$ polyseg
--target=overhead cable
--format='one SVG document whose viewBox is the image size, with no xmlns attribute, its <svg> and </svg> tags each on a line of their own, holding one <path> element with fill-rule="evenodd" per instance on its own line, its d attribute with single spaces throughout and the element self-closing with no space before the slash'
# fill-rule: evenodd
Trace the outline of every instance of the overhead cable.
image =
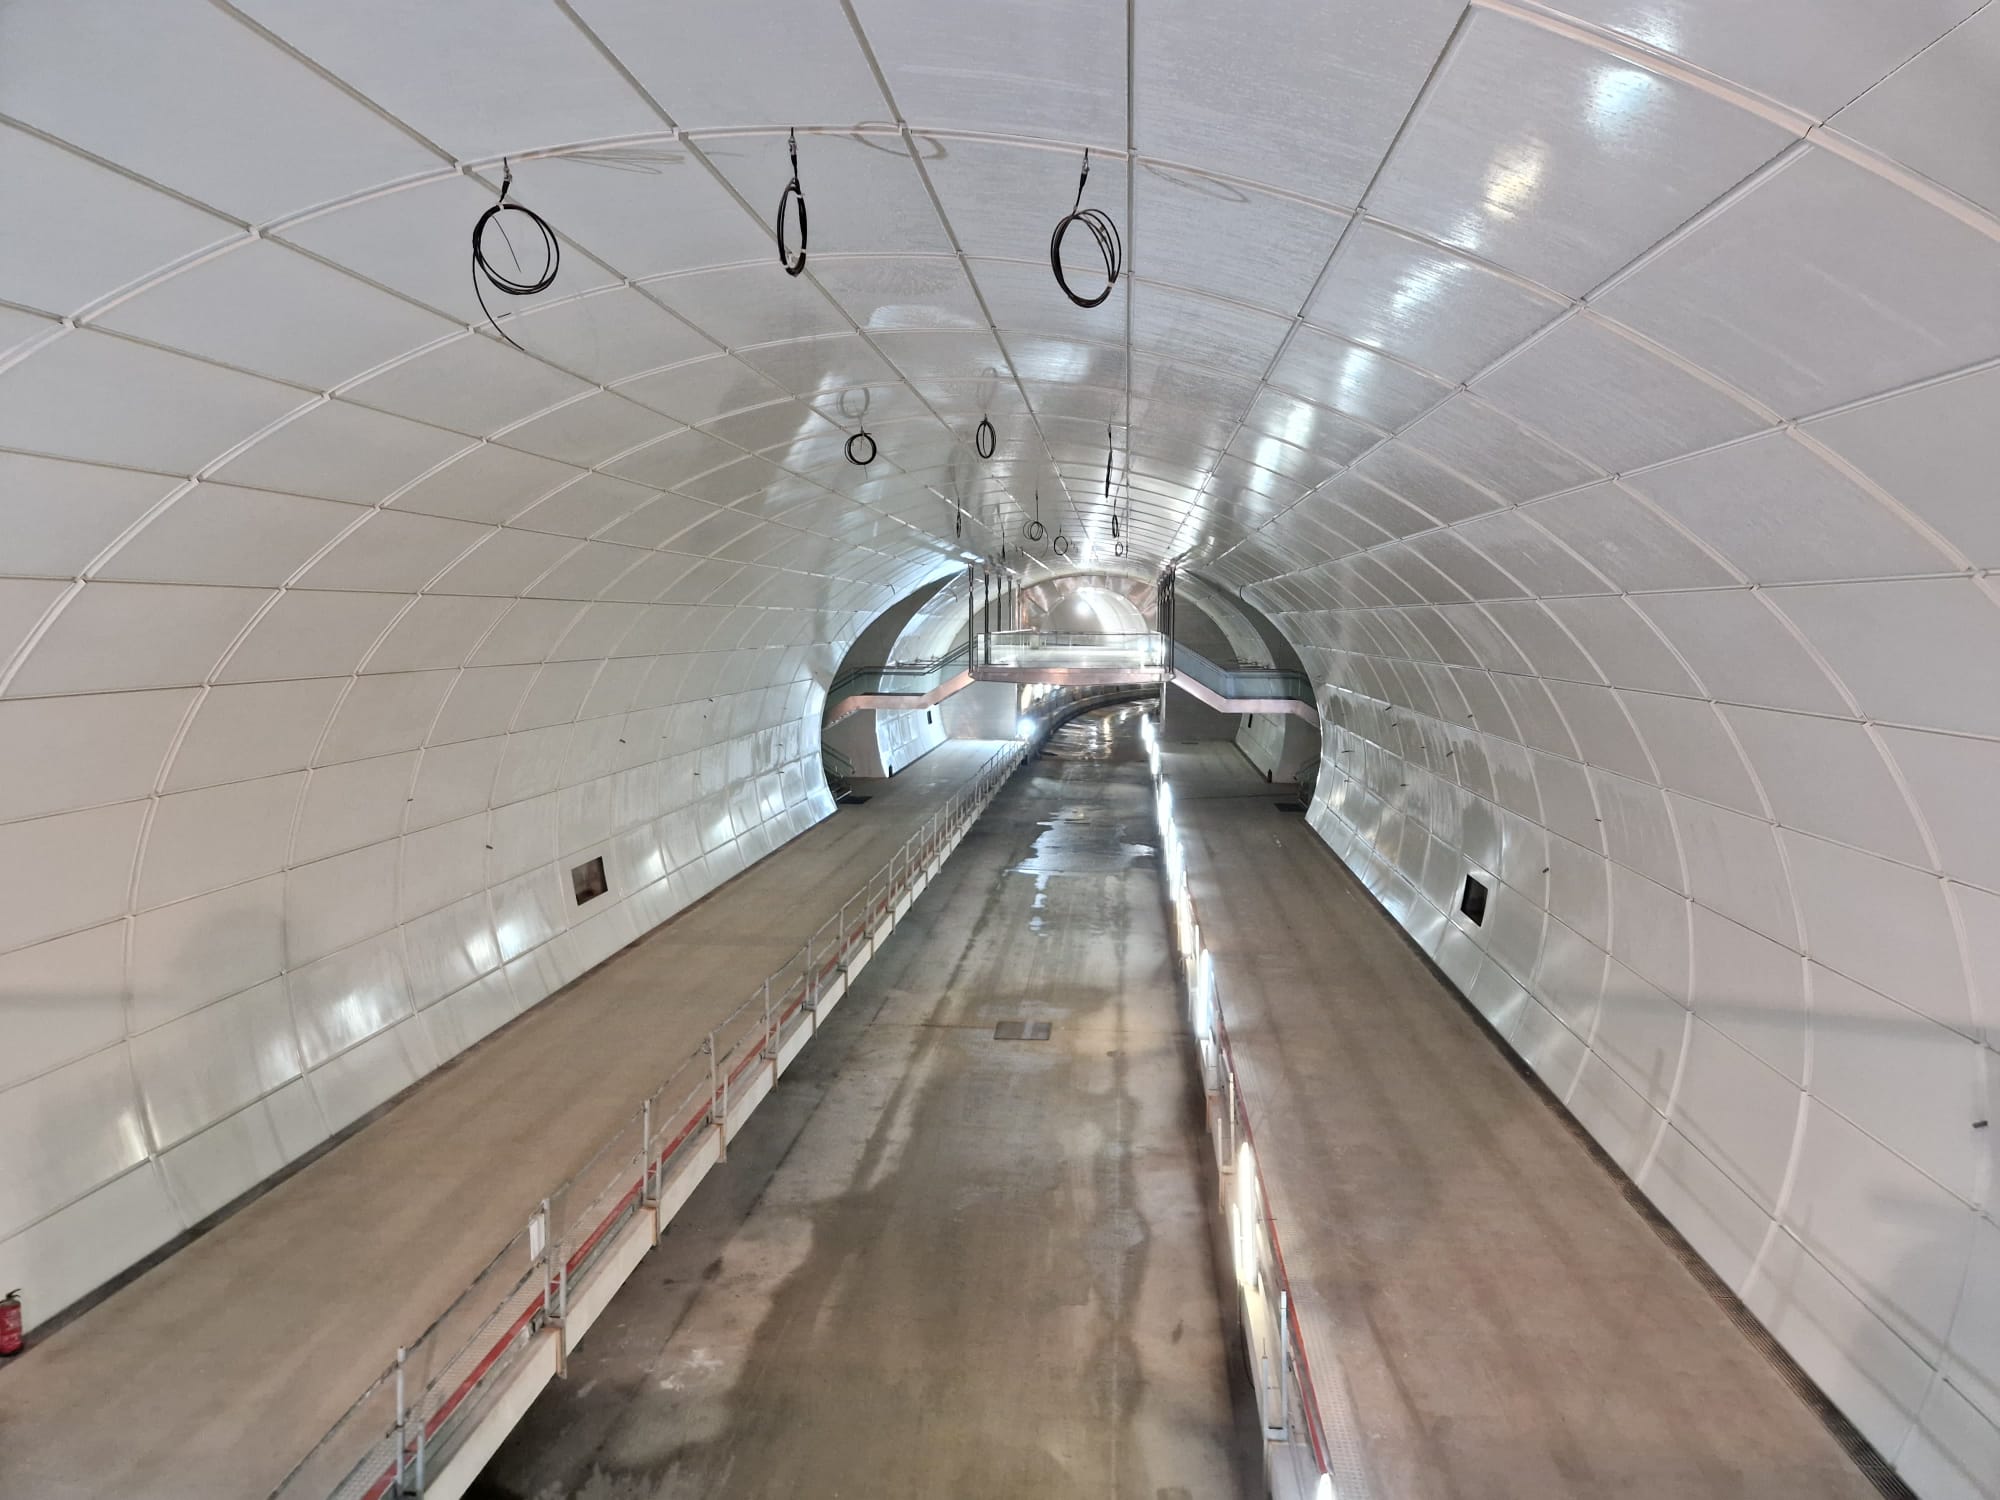
<svg viewBox="0 0 2000 1500">
<path fill-rule="evenodd" d="M 495 333 L 515 348 L 527 352 L 498 325 L 480 290 L 481 277 L 499 291 L 511 296 L 531 296 L 546 290 L 555 282 L 560 267 L 561 249 L 559 240 L 546 220 L 525 205 L 507 201 L 512 183 L 511 162 L 503 157 L 503 181 L 497 201 L 480 215 L 471 234 L 471 253 L 475 296 Z M 543 270 L 532 275 L 524 271 L 502 216 L 509 213 L 522 215 L 540 234 L 544 251 Z M 485 253 L 483 236 L 490 225 L 499 232 L 518 273 L 511 276 L 496 271 Z"/>
<path fill-rule="evenodd" d="M 788 144 L 791 166 L 791 177 L 782 194 L 776 220 L 776 236 L 781 264 L 788 275 L 797 277 L 806 267 L 809 236 L 806 200 L 800 183 L 796 134 L 794 130 L 789 133 Z M 787 249 L 787 225 L 789 212 L 794 201 L 797 206 L 798 230 L 798 247 L 795 254 Z"/>
<path fill-rule="evenodd" d="M 1059 286 L 1074 304 L 1087 308 L 1098 306 L 1106 300 L 1122 271 L 1123 241 L 1114 222 L 1099 209 L 1081 209 L 1081 200 L 1089 171 L 1089 151 L 1085 149 L 1075 203 L 1071 212 L 1060 221 L 1052 233 L 1050 244 L 1051 267 Z M 1065 276 L 1062 261 L 1062 245 L 1069 228 L 1075 224 L 1082 224 L 1096 242 L 1102 259 L 1107 283 L 1094 297 L 1084 297 L 1073 289 Z"/>
</svg>

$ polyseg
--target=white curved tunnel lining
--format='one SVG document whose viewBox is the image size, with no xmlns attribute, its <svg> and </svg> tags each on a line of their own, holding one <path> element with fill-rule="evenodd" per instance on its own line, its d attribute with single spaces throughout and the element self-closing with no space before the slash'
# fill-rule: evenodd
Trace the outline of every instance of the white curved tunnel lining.
<svg viewBox="0 0 2000 1500">
<path fill-rule="evenodd" d="M 1480 4 L 1078 8 L 1056 44 L 1038 10 L 873 0 L 663 18 L 617 0 L 504 4 L 469 27 L 455 8 L 257 3 L 10 7 L 0 29 L 0 165 L 13 211 L 0 259 L 0 989 L 11 1007 L 0 1130 L 20 1168 L 0 1191 L 0 1281 L 28 1281 L 40 1314 L 83 1292 L 824 810 L 813 759 L 819 688 L 860 624 L 919 582 L 1016 537 L 1031 491 L 1104 544 L 1106 425 L 1135 564 L 1173 556 L 1276 617 L 1327 694 L 1319 824 L 1921 1493 L 1958 1494 L 2000 1472 L 2000 1262 L 1993 1117 L 2000 674 L 1994 587 L 2000 175 L 1984 148 L 2000 12 L 1975 0 Z M 477 331 L 463 244 L 502 157 L 569 243 L 561 282 L 503 323 L 530 355 Z M 1086 144 L 1132 274 L 1090 315 L 1057 299 L 1042 255 Z M 817 237 L 806 277 L 785 282 L 764 225 L 794 123 Z M 614 884 L 603 918 L 566 905 L 566 865 L 603 849 Z M 1466 866 L 1498 879 L 1484 928 L 1445 917 Z M 882 443 L 865 472 L 839 456 L 858 420 Z M 980 414 L 1002 434 L 992 463 L 962 456 Z"/>
</svg>

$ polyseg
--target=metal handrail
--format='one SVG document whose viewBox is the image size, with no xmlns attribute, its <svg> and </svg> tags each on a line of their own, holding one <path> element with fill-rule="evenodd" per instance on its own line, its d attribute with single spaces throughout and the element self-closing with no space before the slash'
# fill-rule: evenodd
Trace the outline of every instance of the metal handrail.
<svg viewBox="0 0 2000 1500">
<path fill-rule="evenodd" d="M 902 692 L 921 692 L 938 685 L 952 674 L 948 669 L 967 660 L 969 647 L 961 645 L 940 657 L 910 662 L 891 662 L 876 666 L 853 669 L 837 677 L 828 687 L 826 701 L 830 704 L 857 693 Z M 900 685 L 892 688 L 887 685 L 893 680 Z"/>
<path fill-rule="evenodd" d="M 1316 701 L 1311 679 L 1304 674 L 1268 666 L 1224 668 L 1177 640 L 1173 665 L 1221 697 L 1228 699 L 1285 698 L 1311 703 Z"/>
<path fill-rule="evenodd" d="M 1134 632 L 1091 632 L 1022 629 L 984 633 L 982 638 L 997 642 L 1061 648 L 1094 647 L 1111 648 L 1123 643 L 1136 643 L 1147 647 L 1160 641 L 1161 635 L 1157 631 Z"/>
<path fill-rule="evenodd" d="M 561 1319 L 579 1275 L 588 1276 L 596 1252 L 645 1200 L 673 1158 L 705 1128 L 728 1120 L 731 1091 L 757 1062 L 770 1059 L 790 1028 L 811 1008 L 829 976 L 842 972 L 855 947 L 871 938 L 905 891 L 975 818 L 1032 747 L 1018 743 L 993 753 L 969 782 L 911 834 L 889 860 L 777 970 L 709 1031 L 703 1042 L 569 1178 L 542 1199 L 521 1230 L 382 1372 L 271 1493 L 274 1500 L 329 1494 L 292 1487 L 386 1388 L 395 1390 L 395 1421 L 373 1436 L 330 1493 L 359 1500 L 422 1493 L 425 1470 L 450 1454 L 446 1436 L 465 1431 L 493 1372 L 507 1368 L 524 1338 Z M 452 1351 L 412 1400 L 404 1386 L 411 1352 L 437 1353 L 431 1346 L 487 1279 L 524 1245 L 535 1246 L 538 1225 L 543 1242 L 522 1276 L 510 1282 L 463 1347 Z M 577 1225 L 557 1226 L 550 1215 L 628 1135 L 635 1119 L 641 1123 L 636 1157 L 587 1206 Z M 676 1104 L 656 1111 L 677 1079 L 697 1075 Z M 594 1213 L 615 1192 L 609 1210 Z"/>
</svg>

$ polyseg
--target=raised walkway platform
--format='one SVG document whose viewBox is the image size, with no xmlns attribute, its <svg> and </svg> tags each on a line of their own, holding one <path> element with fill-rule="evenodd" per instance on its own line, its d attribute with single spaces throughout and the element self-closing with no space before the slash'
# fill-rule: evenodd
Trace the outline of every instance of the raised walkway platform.
<svg viewBox="0 0 2000 1500">
<path fill-rule="evenodd" d="M 14 1500 L 263 1500 L 381 1372 L 521 1231 L 541 1195 L 579 1170 L 745 995 L 790 958 L 1002 746 L 963 740 L 941 747 L 891 781 L 866 783 L 867 805 L 845 808 L 430 1077 L 343 1142 L 14 1361 L 0 1375 L 0 1498 Z"/>
<path fill-rule="evenodd" d="M 1879 1495 L 1822 1421 L 1680 1260 L 1673 1245 L 1624 1197 L 1622 1180 L 1598 1160 L 1297 813 L 1287 813 L 1232 745 L 1162 746 L 1202 940 L 1212 954 L 1221 1015 L 1313 1382 L 1340 1500 L 1604 1500 L 1858 1500 Z"/>
</svg>

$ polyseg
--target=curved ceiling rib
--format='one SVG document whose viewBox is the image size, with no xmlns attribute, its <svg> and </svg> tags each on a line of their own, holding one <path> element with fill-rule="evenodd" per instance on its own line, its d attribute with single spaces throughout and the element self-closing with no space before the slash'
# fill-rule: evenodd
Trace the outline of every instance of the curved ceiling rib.
<svg viewBox="0 0 2000 1500">
<path fill-rule="evenodd" d="M 1171 559 L 1279 623 L 1325 691 L 1315 825 L 1921 1493 L 2000 1472 L 2000 1131 L 1973 1128 L 1999 1111 L 2000 533 L 2000 168 L 1989 148 L 2000 8 L 1977 0 L 1349 0 L 1067 7 L 862 0 L 671 8 L 625 0 L 495 0 L 479 7 L 297 0 L 20 0 L 0 21 L 0 871 L 0 997 L 19 1010 L 0 1069 L 0 1136 L 21 1168 L 0 1190 L 0 1284 L 33 1283 L 44 1314 L 113 1274 L 828 810 L 815 745 L 823 686 L 855 634 L 899 596 L 1004 546 L 1026 569 L 1110 567 L 1112 513 L 1140 574 Z M 480 313 L 467 244 L 503 168 L 564 250 L 554 286 Z M 1090 151 L 1089 200 L 1119 222 L 1130 264 L 1098 308 L 1063 299 L 1045 256 Z M 788 278 L 771 235 L 794 129 L 813 230 L 810 264 Z M 567 904 L 565 864 L 604 851 L 614 892 L 587 916 Z M 1468 867 L 1496 881 L 1484 928 L 1448 916 Z M 1045 523 L 1081 544 L 1067 563 L 1022 536 L 1039 488 Z M 842 450 L 864 425 L 881 456 L 860 468 Z"/>
</svg>

